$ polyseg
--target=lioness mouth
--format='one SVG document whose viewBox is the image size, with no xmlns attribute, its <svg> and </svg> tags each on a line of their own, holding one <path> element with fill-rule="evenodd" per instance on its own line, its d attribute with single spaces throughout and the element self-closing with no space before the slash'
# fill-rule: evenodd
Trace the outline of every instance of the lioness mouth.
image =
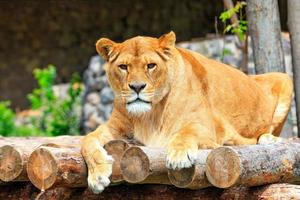
<svg viewBox="0 0 300 200">
<path fill-rule="evenodd" d="M 141 102 L 150 104 L 151 102 L 143 100 L 143 99 L 138 98 L 132 101 L 127 103 L 127 105 L 138 102 Z"/>
</svg>

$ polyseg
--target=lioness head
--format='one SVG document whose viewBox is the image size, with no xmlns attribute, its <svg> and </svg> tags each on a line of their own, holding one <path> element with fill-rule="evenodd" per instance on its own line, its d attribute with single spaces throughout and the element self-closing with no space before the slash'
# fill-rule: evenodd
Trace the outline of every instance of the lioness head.
<svg viewBox="0 0 300 200">
<path fill-rule="evenodd" d="M 109 82 L 115 94 L 116 100 L 124 104 L 129 114 L 138 115 L 149 112 L 153 107 L 156 104 L 162 100 L 168 93 L 170 89 L 170 85 L 172 78 L 172 70 L 168 70 L 172 67 L 172 54 L 175 44 L 176 37 L 174 33 L 171 32 L 164 35 L 159 38 L 145 37 L 138 36 L 125 41 L 121 43 L 114 42 L 106 38 L 102 38 L 96 42 L 96 47 L 97 51 L 107 62 L 105 68 Z"/>
</svg>

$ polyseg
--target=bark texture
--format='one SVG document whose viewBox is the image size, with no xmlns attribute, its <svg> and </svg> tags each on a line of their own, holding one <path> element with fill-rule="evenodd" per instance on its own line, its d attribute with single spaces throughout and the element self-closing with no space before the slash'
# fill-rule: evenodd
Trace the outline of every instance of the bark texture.
<svg viewBox="0 0 300 200">
<path fill-rule="evenodd" d="M 290 33 L 291 43 L 292 53 L 293 75 L 294 87 L 295 91 L 295 95 L 297 114 L 298 136 L 299 138 L 300 134 L 300 1 L 298 0 L 288 0 L 288 25 Z"/>
<path fill-rule="evenodd" d="M 278 0 L 248 0 L 246 9 L 249 31 L 251 38 L 254 54 L 254 60 L 256 71 L 259 74 L 269 72 L 285 72 L 285 66 L 282 46 L 281 37 L 281 31 L 279 13 L 278 4 Z"/>
<path fill-rule="evenodd" d="M 82 137 L 78 136 L 61 136 L 59 137 L 16 137 L 0 138 L 0 180 L 7 182 L 12 181 L 27 181 L 28 179 L 26 169 L 27 161 L 30 154 L 38 147 L 42 145 L 63 146 L 80 146 L 80 141 Z"/>
<path fill-rule="evenodd" d="M 206 174 L 210 183 L 215 186 L 221 188 L 227 188 L 235 185 L 256 186 L 272 183 L 282 182 L 291 183 L 300 183 L 300 144 L 297 142 L 290 142 L 288 143 L 280 143 L 265 145 L 253 145 L 241 147 L 221 147 L 214 150 L 208 156 L 206 164 Z"/>
<path fill-rule="evenodd" d="M 55 185 L 58 186 L 79 187 L 83 187 L 87 185 L 87 168 L 84 160 L 80 152 L 80 148 L 70 148 L 66 147 L 62 148 L 43 146 L 33 151 L 28 160 L 27 170 L 28 176 L 31 182 L 38 188 L 43 191 Z"/>
</svg>

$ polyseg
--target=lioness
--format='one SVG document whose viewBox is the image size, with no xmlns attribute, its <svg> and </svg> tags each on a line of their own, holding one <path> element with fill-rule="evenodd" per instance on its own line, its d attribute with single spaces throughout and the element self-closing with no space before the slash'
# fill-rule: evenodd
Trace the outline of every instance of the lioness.
<svg viewBox="0 0 300 200">
<path fill-rule="evenodd" d="M 158 38 L 137 36 L 121 43 L 116 43 L 106 38 L 99 39 L 96 45 L 97 52 L 107 61 L 105 68 L 109 82 L 115 94 L 114 107 L 111 117 L 107 123 L 99 127 L 84 138 L 81 151 L 88 166 L 88 185 L 95 193 L 99 193 L 110 183 L 109 178 L 112 171 L 112 159 L 103 148 L 103 144 L 113 139 L 134 138 L 147 146 L 156 147 L 162 147 L 167 149 L 167 155 L 166 160 L 168 168 L 178 169 L 188 167 L 194 163 L 197 150 L 201 148 L 215 148 L 221 145 L 235 145 L 256 144 L 261 135 L 266 134 L 266 138 L 278 136 L 289 111 L 292 93 L 292 83 L 288 75 L 280 73 L 272 73 L 254 76 L 248 76 L 232 67 L 207 58 L 197 53 L 184 49 L 175 47 L 176 35 L 171 32 Z"/>
</svg>

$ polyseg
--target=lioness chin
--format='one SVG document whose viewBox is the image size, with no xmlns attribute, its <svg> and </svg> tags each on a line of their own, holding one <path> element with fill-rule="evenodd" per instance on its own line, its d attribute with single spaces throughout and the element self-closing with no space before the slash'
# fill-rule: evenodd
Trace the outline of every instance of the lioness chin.
<svg viewBox="0 0 300 200">
<path fill-rule="evenodd" d="M 288 75 L 280 73 L 272 73 L 254 76 L 248 76 L 232 67 L 207 58 L 197 53 L 188 50 L 175 47 L 175 34 L 171 32 L 158 38 L 146 37 L 135 37 L 121 43 L 117 43 L 105 38 L 98 40 L 96 47 L 99 54 L 107 61 L 105 67 L 109 82 L 115 94 L 114 107 L 111 117 L 106 124 L 99 126 L 96 130 L 85 137 L 82 144 L 82 154 L 88 166 L 88 183 L 93 192 L 99 193 L 110 183 L 109 178 L 112 171 L 112 159 L 103 148 L 103 144 L 114 139 L 134 138 L 147 146 L 156 147 L 162 147 L 167 149 L 166 163 L 168 168 L 178 169 L 188 167 L 194 164 L 196 153 L 199 148 L 214 148 L 225 144 L 235 145 L 256 144 L 261 135 L 267 136 L 262 141 L 277 140 L 274 136 L 278 136 L 289 111 L 292 93 L 292 84 Z"/>
</svg>

